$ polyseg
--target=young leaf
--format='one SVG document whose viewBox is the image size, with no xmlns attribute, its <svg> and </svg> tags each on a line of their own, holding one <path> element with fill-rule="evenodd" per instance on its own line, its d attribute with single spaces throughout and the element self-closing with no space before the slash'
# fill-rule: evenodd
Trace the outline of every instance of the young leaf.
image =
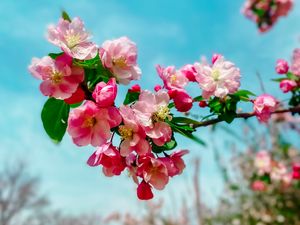
<svg viewBox="0 0 300 225">
<path fill-rule="evenodd" d="M 70 22 L 71 22 L 71 18 L 70 17 L 66 11 L 62 11 L 61 17 L 65 20 L 69 21 Z"/>
<path fill-rule="evenodd" d="M 141 92 L 132 92 L 128 91 L 124 100 L 123 104 L 126 105 L 127 105 L 134 102 L 138 100 L 140 93 Z"/>
<path fill-rule="evenodd" d="M 177 143 L 176 141 L 173 137 L 171 141 L 166 143 L 162 146 L 158 146 L 153 143 L 152 146 L 152 151 L 155 153 L 163 153 L 161 152 L 166 151 L 173 150 L 175 147 L 176 149 Z"/>
<path fill-rule="evenodd" d="M 198 102 L 204 100 L 204 99 L 201 95 L 196 97 L 192 100 L 195 102 Z"/>
<path fill-rule="evenodd" d="M 59 56 L 63 54 L 63 52 L 59 53 L 49 53 L 48 56 L 49 56 L 53 59 L 55 59 Z"/>
<path fill-rule="evenodd" d="M 177 123 L 190 125 L 188 124 L 198 124 L 201 122 L 185 117 L 173 117 L 172 120 L 172 122 Z"/>
<path fill-rule="evenodd" d="M 65 133 L 67 126 L 67 122 L 69 114 L 70 106 L 62 100 L 60 100 L 53 98 L 49 98 L 46 102 L 42 110 L 41 117 L 45 131 L 53 141 L 57 142 L 57 143 L 61 141 Z"/>
</svg>

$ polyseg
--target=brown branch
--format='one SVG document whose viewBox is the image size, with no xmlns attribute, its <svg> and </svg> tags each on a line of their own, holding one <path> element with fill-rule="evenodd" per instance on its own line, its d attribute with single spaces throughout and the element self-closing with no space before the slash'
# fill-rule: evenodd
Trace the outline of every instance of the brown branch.
<svg viewBox="0 0 300 225">
<path fill-rule="evenodd" d="M 204 126 L 208 126 L 216 124 L 220 122 L 223 122 L 224 120 L 217 118 L 215 119 L 207 120 L 202 122 L 196 123 L 198 124 L 193 124 L 193 128 L 204 127 Z M 281 109 L 277 110 L 270 114 L 278 114 L 290 112 L 293 113 L 300 113 L 300 106 L 295 107 L 286 109 Z M 247 119 L 256 115 L 254 114 L 256 113 L 252 112 L 250 113 L 239 113 L 234 117 L 236 118 L 240 118 Z"/>
</svg>

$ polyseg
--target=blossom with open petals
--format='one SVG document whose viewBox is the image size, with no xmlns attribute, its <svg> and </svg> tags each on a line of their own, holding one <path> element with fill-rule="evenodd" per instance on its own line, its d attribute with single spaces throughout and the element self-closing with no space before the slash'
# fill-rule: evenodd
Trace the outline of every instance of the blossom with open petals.
<svg viewBox="0 0 300 225">
<path fill-rule="evenodd" d="M 71 22 L 62 18 L 59 21 L 57 25 L 50 25 L 48 28 L 48 32 L 47 37 L 49 42 L 59 47 L 67 54 L 76 59 L 84 60 L 93 58 L 97 55 L 98 51 L 97 46 L 93 43 L 89 41 L 90 37 L 89 33 L 85 29 L 84 24 L 80 18 L 75 17 Z"/>
<path fill-rule="evenodd" d="M 119 126 L 118 130 L 122 140 L 120 147 L 120 152 L 122 156 L 128 156 L 131 152 L 135 150 L 139 155 L 144 155 L 150 152 L 151 148 L 149 143 L 146 139 L 146 134 L 142 127 L 140 125 L 134 114 L 133 110 L 128 106 L 121 106 L 120 109 L 120 113 L 123 119 L 124 124 Z"/>
<path fill-rule="evenodd" d="M 173 66 L 169 66 L 165 68 L 163 68 L 159 65 L 156 66 L 157 72 L 158 74 L 163 81 L 164 83 L 164 87 L 169 90 L 176 89 L 183 89 L 187 84 L 189 80 L 188 79 L 184 73 L 180 70 L 175 70 L 177 69 Z"/>
<path fill-rule="evenodd" d="M 182 158 L 182 157 L 190 151 L 187 150 L 181 150 L 173 152 L 170 156 L 163 157 L 158 159 L 160 160 L 164 163 L 167 168 L 169 177 L 172 177 L 176 175 L 180 175 L 185 167 L 185 164 Z"/>
<path fill-rule="evenodd" d="M 40 89 L 43 95 L 60 99 L 66 99 L 72 96 L 73 93 L 75 93 L 79 85 L 84 79 L 84 71 L 81 67 L 72 66 L 72 62 L 69 57 L 65 55 L 61 55 L 55 59 L 55 60 L 48 56 L 46 56 L 40 59 L 38 58 L 33 58 L 31 64 L 29 68 L 30 73 L 35 77 L 41 80 Z"/>
<path fill-rule="evenodd" d="M 195 67 L 198 73 L 196 79 L 199 84 L 202 91 L 202 96 L 207 99 L 211 96 L 215 96 L 223 99 L 226 95 L 235 93 L 240 86 L 240 71 L 232 62 L 224 60 L 226 59 L 221 56 L 217 58 L 212 66 L 204 64 L 195 63 Z"/>
<path fill-rule="evenodd" d="M 79 146 L 84 146 L 90 144 L 93 146 L 99 146 L 104 144 L 110 139 L 111 135 L 110 129 L 119 125 L 122 119 L 119 112 L 117 108 L 113 107 L 103 108 L 99 108 L 94 102 L 90 101 L 86 101 L 83 105 L 76 108 L 70 112 L 68 122 L 68 132 L 72 138 L 74 143 Z"/>
<path fill-rule="evenodd" d="M 160 90 L 154 94 L 147 90 L 143 90 L 140 95 L 138 100 L 132 107 L 138 121 L 144 128 L 147 135 L 151 138 L 156 145 L 161 146 L 170 141 L 172 135 L 172 131 L 169 125 L 164 121 L 167 119 L 171 120 L 170 111 L 168 106 L 170 98 L 167 92 Z"/>
<path fill-rule="evenodd" d="M 263 123 L 268 122 L 269 118 L 271 117 L 271 113 L 275 111 L 277 109 L 278 103 L 276 99 L 272 96 L 267 94 L 265 94 L 258 96 L 254 101 L 254 110 L 255 114 L 259 121 Z"/>
<path fill-rule="evenodd" d="M 111 70 L 111 71 L 116 78 L 119 83 L 124 84 L 128 84 L 132 80 L 138 80 L 141 75 L 141 71 L 137 64 L 137 48 L 135 43 L 130 40 L 126 37 L 122 37 L 117 39 L 112 40 L 108 40 L 104 42 L 99 50 L 99 54 L 102 62 L 105 67 Z"/>
</svg>

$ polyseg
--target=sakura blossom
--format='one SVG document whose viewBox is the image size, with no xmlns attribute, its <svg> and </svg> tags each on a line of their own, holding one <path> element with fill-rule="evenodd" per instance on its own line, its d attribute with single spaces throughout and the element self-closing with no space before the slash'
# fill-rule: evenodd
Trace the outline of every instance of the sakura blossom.
<svg viewBox="0 0 300 225">
<path fill-rule="evenodd" d="M 270 154 L 266 151 L 262 150 L 263 151 L 260 151 L 256 154 L 254 162 L 254 165 L 257 169 L 259 174 L 262 175 L 265 173 L 269 173 L 271 170 L 271 164 L 272 162 Z"/>
<path fill-rule="evenodd" d="M 107 83 L 103 82 L 99 82 L 96 86 L 94 90 L 92 95 L 96 102 L 99 107 L 105 107 L 112 106 L 114 103 L 115 99 L 117 95 L 117 87 L 115 78 L 111 78 Z"/>
<path fill-rule="evenodd" d="M 191 82 L 196 82 L 196 78 L 197 72 L 194 65 L 190 64 L 188 64 L 186 65 L 181 68 L 180 67 L 180 72 L 185 75 L 186 78 Z"/>
<path fill-rule="evenodd" d="M 111 142 L 102 145 L 98 147 L 96 151 L 91 155 L 87 162 L 88 165 L 93 167 L 101 165 L 103 166 L 103 172 L 106 176 L 110 177 L 116 175 L 120 175 L 121 173 L 126 167 L 125 159 L 121 157 L 120 153 L 119 152 L 115 146 L 113 146 Z"/>
<path fill-rule="evenodd" d="M 43 95 L 60 99 L 66 99 L 71 97 L 73 93 L 75 93 L 79 85 L 84 79 L 84 71 L 82 68 L 71 65 L 69 58 L 63 55 L 56 58 L 55 60 L 48 56 L 41 58 L 33 58 L 31 64 L 28 69 L 33 76 L 41 80 L 40 89 Z"/>
<path fill-rule="evenodd" d="M 266 191 L 267 187 L 267 186 L 263 181 L 257 180 L 253 182 L 251 186 L 251 187 L 253 191 L 257 191 L 261 192 Z"/>
<path fill-rule="evenodd" d="M 170 99 L 168 93 L 162 90 L 159 91 L 154 94 L 146 90 L 142 90 L 138 100 L 132 107 L 138 121 L 144 128 L 146 133 L 153 141 L 156 145 L 161 146 L 167 142 L 171 140 L 172 132 L 171 128 L 165 121 L 166 119 L 171 120 L 172 118 L 170 114 L 170 110 L 168 106 Z"/>
<path fill-rule="evenodd" d="M 146 134 L 145 132 L 138 122 L 132 109 L 128 106 L 121 106 L 120 109 L 120 113 L 123 119 L 124 124 L 119 126 L 118 131 L 120 134 L 122 141 L 120 147 L 120 152 L 122 156 L 128 156 L 131 152 L 135 150 L 140 156 L 150 153 L 151 149 L 149 142 L 146 139 Z"/>
<path fill-rule="evenodd" d="M 174 101 L 175 107 L 179 112 L 186 112 L 190 110 L 192 108 L 193 104 L 193 100 L 190 95 L 189 96 L 185 90 L 173 90 L 172 94 L 171 94 Z"/>
<path fill-rule="evenodd" d="M 170 156 L 162 157 L 164 158 L 159 158 L 166 166 L 168 171 L 168 175 L 171 177 L 178 175 L 180 175 L 185 167 L 185 164 L 182 158 L 186 153 L 187 155 L 189 151 L 187 150 L 181 150 L 173 152 Z"/>
<path fill-rule="evenodd" d="M 189 80 L 188 79 L 184 73 L 181 72 L 183 71 L 178 70 L 173 66 L 169 66 L 165 68 L 164 68 L 159 65 L 157 65 L 156 68 L 158 74 L 163 81 L 164 83 L 164 87 L 168 90 L 178 89 L 182 89 L 187 85 Z"/>
<path fill-rule="evenodd" d="M 91 37 L 85 28 L 83 21 L 80 18 L 76 17 L 70 21 L 61 18 L 57 25 L 50 25 L 48 28 L 48 32 L 47 37 L 49 42 L 59 47 L 67 54 L 72 57 L 76 59 L 83 60 L 91 59 L 97 56 L 98 50 L 97 45 L 89 41 Z"/>
<path fill-rule="evenodd" d="M 235 93 L 239 89 L 240 85 L 240 71 L 232 62 L 228 61 L 227 62 L 223 56 L 218 56 L 215 60 L 213 66 L 197 63 L 195 63 L 195 67 L 198 73 L 196 79 L 199 85 L 202 90 L 202 95 L 205 99 L 209 99 L 212 95 L 223 99 L 226 95 Z"/>
<path fill-rule="evenodd" d="M 273 112 L 277 109 L 278 103 L 276 99 L 272 96 L 267 94 L 265 94 L 258 96 L 254 101 L 254 111 L 256 116 L 260 122 L 264 123 L 268 122 L 272 112 Z"/>
<path fill-rule="evenodd" d="M 117 39 L 112 40 L 108 40 L 103 43 L 99 51 L 99 54 L 102 62 L 105 67 L 111 70 L 111 71 L 116 78 L 119 83 L 124 84 L 129 84 L 130 81 L 140 79 L 141 74 L 141 70 L 137 64 L 137 48 L 135 43 L 130 40 L 126 37 L 122 37 Z"/>
<path fill-rule="evenodd" d="M 69 116 L 68 123 L 68 133 L 72 138 L 74 143 L 79 146 L 84 146 L 90 144 L 96 147 L 104 144 L 111 138 L 111 134 L 110 129 L 117 126 L 121 123 L 122 119 L 120 114 L 118 110 L 114 107 L 103 108 L 99 108 L 93 101 L 86 101 L 83 105 L 71 111 Z"/>
<path fill-rule="evenodd" d="M 300 76 L 300 49 L 298 48 L 294 50 L 292 60 L 291 71 L 294 75 L 299 76 Z"/>
</svg>

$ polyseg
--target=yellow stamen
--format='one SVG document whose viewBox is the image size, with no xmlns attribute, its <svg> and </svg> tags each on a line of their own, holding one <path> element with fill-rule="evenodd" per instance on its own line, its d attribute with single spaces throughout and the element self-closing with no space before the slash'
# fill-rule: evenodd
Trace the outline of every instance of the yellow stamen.
<svg viewBox="0 0 300 225">
<path fill-rule="evenodd" d="M 75 47 L 78 43 L 80 43 L 81 36 L 78 34 L 69 34 L 65 36 L 65 41 L 66 39 L 67 45 L 70 49 L 71 48 Z"/>
<path fill-rule="evenodd" d="M 57 71 L 53 71 L 50 78 L 53 83 L 56 84 L 60 83 L 63 77 L 63 74 L 61 72 Z"/>
<path fill-rule="evenodd" d="M 213 69 L 212 72 L 212 77 L 214 81 L 218 81 L 220 78 L 221 73 L 220 72 L 218 69 Z"/>
<path fill-rule="evenodd" d="M 133 130 L 132 129 L 127 127 L 123 125 L 121 125 L 118 130 L 122 139 L 123 140 L 127 139 L 132 138 L 133 134 Z"/>
<path fill-rule="evenodd" d="M 171 116 L 169 115 L 170 113 L 170 109 L 166 106 L 159 106 L 158 110 L 152 115 L 152 118 L 153 122 L 164 121 L 167 117 L 170 121 Z"/>
<path fill-rule="evenodd" d="M 120 68 L 125 68 L 127 67 L 126 60 L 124 57 L 121 57 L 117 58 L 113 58 L 112 62 L 113 64 L 114 65 Z"/>
<path fill-rule="evenodd" d="M 172 74 L 174 75 L 171 75 L 170 79 L 171 77 L 171 81 L 172 83 L 176 81 L 177 79 L 177 78 L 176 74 Z"/>
<path fill-rule="evenodd" d="M 96 124 L 96 119 L 94 117 L 91 117 L 87 118 L 84 122 L 84 126 L 85 128 L 92 127 Z"/>
</svg>

